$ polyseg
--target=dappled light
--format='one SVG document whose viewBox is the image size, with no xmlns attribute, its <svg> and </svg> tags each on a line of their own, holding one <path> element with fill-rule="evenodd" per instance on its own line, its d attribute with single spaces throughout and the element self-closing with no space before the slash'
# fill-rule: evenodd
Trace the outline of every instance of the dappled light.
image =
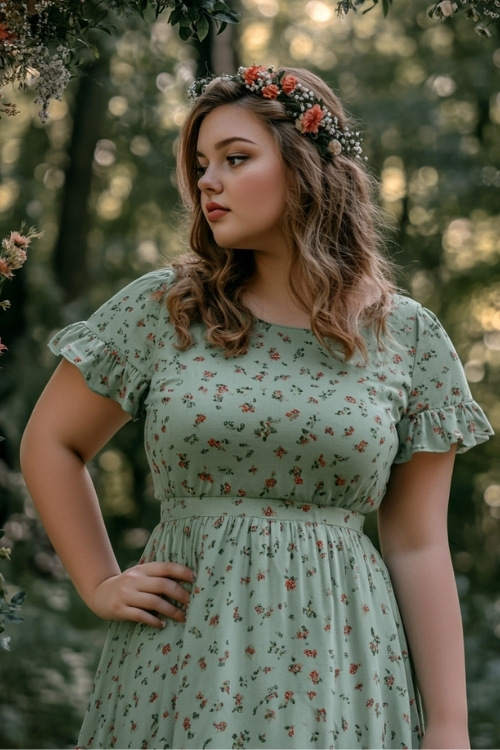
<svg viewBox="0 0 500 750">
<path fill-rule="evenodd" d="M 165 264 L 188 248 L 175 178 L 176 136 L 190 106 L 185 93 L 197 70 L 204 72 L 206 48 L 183 43 L 165 20 L 149 22 L 134 17 L 116 36 L 104 37 L 99 58 L 89 60 L 87 73 L 72 80 L 62 101 L 51 101 L 47 125 L 41 125 L 32 91 L 15 92 L 20 114 L 0 120 L 0 223 L 4 237 L 24 221 L 44 232 L 30 252 L 29 263 L 12 285 L 12 309 L 2 315 L 0 335 L 10 348 L 0 371 L 0 433 L 8 438 L 0 444 L 0 527 L 5 528 L 15 563 L 7 573 L 16 587 L 28 589 L 24 622 L 13 635 L 12 652 L 1 657 L 14 686 L 0 712 L 1 746 L 71 747 L 81 720 L 105 627 L 80 603 L 45 536 L 18 473 L 18 443 L 28 415 L 55 362 L 44 346 L 51 333 L 72 321 L 82 319 L 134 277 Z M 363 132 L 363 152 L 378 183 L 376 191 L 387 229 L 387 252 L 399 267 L 397 284 L 440 317 L 454 342 L 474 394 L 499 434 L 500 430 L 500 37 L 480 38 L 464 17 L 439 22 L 399 0 L 385 20 L 380 8 L 339 18 L 331 0 L 241 0 L 242 20 L 237 28 L 209 41 L 235 51 L 237 64 L 283 64 L 313 68 L 338 91 Z M 458 459 L 450 505 L 450 542 L 462 600 L 470 682 L 472 747 L 500 747 L 500 731 L 496 711 L 500 665 L 500 470 L 497 439 Z M 157 518 L 157 505 L 142 454 L 141 425 L 129 423 L 91 464 L 107 523 L 123 567 L 135 562 Z M 79 285 L 70 287 L 70 269 L 81 261 Z M 68 706 L 63 727 L 59 715 Z M 73 197 L 72 213 L 65 201 Z"/>
</svg>

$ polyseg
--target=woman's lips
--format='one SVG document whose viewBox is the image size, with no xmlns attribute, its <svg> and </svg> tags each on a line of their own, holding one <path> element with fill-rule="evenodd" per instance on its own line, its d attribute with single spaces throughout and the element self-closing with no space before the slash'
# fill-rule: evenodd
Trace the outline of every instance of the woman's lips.
<svg viewBox="0 0 500 750">
<path fill-rule="evenodd" d="M 230 211 L 219 204 L 212 202 L 206 205 L 207 220 L 211 221 L 215 221 L 221 218 L 227 214 Z"/>
</svg>

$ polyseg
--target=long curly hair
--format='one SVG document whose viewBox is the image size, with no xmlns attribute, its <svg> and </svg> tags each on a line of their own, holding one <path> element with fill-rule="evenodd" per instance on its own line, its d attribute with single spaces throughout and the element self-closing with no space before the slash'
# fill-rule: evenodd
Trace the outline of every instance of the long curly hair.
<svg viewBox="0 0 500 750">
<path fill-rule="evenodd" d="M 198 182 L 197 141 L 202 120 L 215 108 L 229 103 L 244 108 L 259 116 L 275 139 L 282 157 L 287 187 L 282 222 L 292 249 L 289 279 L 290 288 L 298 305 L 309 313 L 312 330 L 320 342 L 332 353 L 332 342 L 339 346 L 346 361 L 357 352 L 367 356 L 362 326 L 373 325 L 379 338 L 383 332 L 394 289 L 391 264 L 382 254 L 379 211 L 372 197 L 375 183 L 361 160 L 341 154 L 329 160 L 322 157 L 312 142 L 300 134 L 280 103 L 251 93 L 242 83 L 216 78 L 194 104 L 181 131 L 178 152 L 178 179 L 182 200 L 191 216 L 190 241 L 192 252 L 175 260 L 176 278 L 167 295 L 167 307 L 177 334 L 179 348 L 184 351 L 194 342 L 189 328 L 194 321 L 203 321 L 209 343 L 224 349 L 226 356 L 242 354 L 247 350 L 253 323 L 252 314 L 241 298 L 254 272 L 253 253 L 218 246 L 202 210 Z M 348 122 L 342 104 L 330 88 L 317 76 L 303 69 L 281 68 L 321 98 L 343 128 Z"/>
</svg>

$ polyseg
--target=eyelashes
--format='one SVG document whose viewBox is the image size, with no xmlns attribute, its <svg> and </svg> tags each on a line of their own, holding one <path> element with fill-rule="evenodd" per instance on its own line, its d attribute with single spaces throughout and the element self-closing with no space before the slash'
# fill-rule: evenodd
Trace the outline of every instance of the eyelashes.
<svg viewBox="0 0 500 750">
<path fill-rule="evenodd" d="M 246 162 L 250 157 L 247 155 L 239 154 L 234 155 L 230 155 L 225 158 L 225 160 L 229 165 L 231 167 L 237 167 Z M 199 178 L 204 175 L 209 165 L 204 165 L 198 164 L 195 171 L 196 176 Z"/>
</svg>

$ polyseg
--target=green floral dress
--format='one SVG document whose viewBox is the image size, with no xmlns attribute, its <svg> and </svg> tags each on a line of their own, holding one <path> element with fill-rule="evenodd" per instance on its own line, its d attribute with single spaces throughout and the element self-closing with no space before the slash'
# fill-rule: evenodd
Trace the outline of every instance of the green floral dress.
<svg viewBox="0 0 500 750">
<path fill-rule="evenodd" d="M 174 276 L 166 269 L 149 273 L 121 291 L 85 322 L 73 324 L 54 337 L 50 347 L 80 368 L 92 391 L 117 400 L 134 418 L 145 415 L 145 445 L 161 514 L 141 561 L 172 560 L 189 566 L 197 573 L 185 625 L 168 620 L 163 631 L 134 623 L 112 622 L 79 739 L 80 748 L 415 748 L 422 733 L 422 714 L 405 637 L 387 569 L 363 529 L 364 515 L 375 511 L 382 500 L 392 464 L 409 460 L 414 451 L 445 451 L 455 442 L 461 452 L 493 434 L 484 414 L 471 397 L 464 374 L 449 339 L 433 315 L 408 298 L 396 296 L 385 349 L 381 351 L 372 332 L 366 331 L 369 362 L 357 358 L 346 363 L 328 354 L 310 331 L 256 320 L 248 354 L 229 359 L 205 341 L 203 325 L 194 325 L 195 346 L 180 353 L 162 296 Z"/>
</svg>

